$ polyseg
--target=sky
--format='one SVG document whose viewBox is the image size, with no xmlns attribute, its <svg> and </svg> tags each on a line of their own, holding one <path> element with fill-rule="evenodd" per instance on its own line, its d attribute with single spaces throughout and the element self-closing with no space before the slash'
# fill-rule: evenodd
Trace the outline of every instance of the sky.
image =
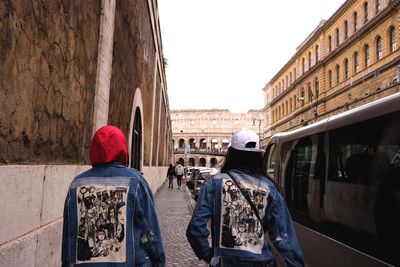
<svg viewBox="0 0 400 267">
<path fill-rule="evenodd" d="M 264 94 L 262 89 L 290 59 L 295 53 L 297 48 L 319 24 L 323 19 L 328 20 L 339 7 L 343 4 L 345 0 L 284 0 L 277 1 L 267 0 L 158 0 L 158 5 L 164 56 L 167 60 L 166 76 L 170 109 L 228 109 L 232 112 L 246 112 L 250 109 L 261 109 L 264 105 Z"/>
</svg>

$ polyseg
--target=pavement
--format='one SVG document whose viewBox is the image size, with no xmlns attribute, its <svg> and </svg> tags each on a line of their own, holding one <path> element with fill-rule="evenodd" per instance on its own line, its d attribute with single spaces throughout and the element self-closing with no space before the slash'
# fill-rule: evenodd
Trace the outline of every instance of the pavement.
<svg viewBox="0 0 400 267">
<path fill-rule="evenodd" d="M 163 237 L 166 255 L 166 266 L 169 267 L 175 266 L 184 267 L 204 267 L 208 266 L 204 261 L 200 261 L 195 255 L 186 237 L 186 232 L 187 226 L 190 220 L 195 202 L 188 188 L 183 184 L 182 188 L 178 189 L 176 185 L 176 180 L 174 180 L 174 189 L 168 189 L 168 183 L 164 183 L 160 190 L 155 195 L 155 202 L 158 219 L 160 224 L 161 232 Z"/>
</svg>

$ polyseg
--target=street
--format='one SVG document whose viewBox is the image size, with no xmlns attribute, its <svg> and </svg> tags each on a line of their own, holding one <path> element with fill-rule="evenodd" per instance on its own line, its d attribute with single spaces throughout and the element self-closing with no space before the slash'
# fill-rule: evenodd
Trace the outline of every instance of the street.
<svg viewBox="0 0 400 267">
<path fill-rule="evenodd" d="M 164 183 L 159 192 L 155 196 L 155 201 L 157 213 L 165 246 L 167 267 L 172 266 L 183 266 L 187 267 L 208 266 L 204 261 L 200 261 L 195 255 L 188 242 L 186 236 L 186 229 L 191 217 L 192 211 L 192 206 L 195 202 L 190 197 L 185 184 L 183 186 L 181 190 L 177 189 L 176 180 L 174 180 L 174 189 L 168 189 L 168 183 Z"/>
</svg>

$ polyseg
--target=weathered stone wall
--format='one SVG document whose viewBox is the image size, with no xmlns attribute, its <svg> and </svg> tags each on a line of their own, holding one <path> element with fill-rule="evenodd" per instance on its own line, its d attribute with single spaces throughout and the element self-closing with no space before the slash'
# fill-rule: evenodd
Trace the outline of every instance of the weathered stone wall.
<svg viewBox="0 0 400 267">
<path fill-rule="evenodd" d="M 111 81 L 110 104 L 109 123 L 120 126 L 127 136 L 129 131 L 130 116 L 136 87 L 141 89 L 143 105 L 142 115 L 143 113 L 144 145 L 145 151 L 149 149 L 151 140 L 152 96 L 155 72 L 155 60 L 156 54 L 153 36 L 147 3 L 145 0 L 137 1 L 117 1 L 115 19 L 114 44 L 113 63 Z M 145 157 L 143 165 L 149 165 Z"/>
<path fill-rule="evenodd" d="M 90 143 L 94 93 L 96 74 L 96 66 L 100 19 L 101 1 L 22 1 L 2 0 L 0 4 L 0 100 L 2 107 L 0 111 L 0 164 L 70 163 L 87 163 L 88 147 Z"/>
</svg>

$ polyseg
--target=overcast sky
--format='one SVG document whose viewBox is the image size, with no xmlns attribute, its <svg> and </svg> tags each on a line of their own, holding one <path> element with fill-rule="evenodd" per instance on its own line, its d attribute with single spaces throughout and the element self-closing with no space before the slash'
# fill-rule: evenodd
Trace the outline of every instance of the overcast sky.
<svg viewBox="0 0 400 267">
<path fill-rule="evenodd" d="M 170 109 L 195 109 L 225 108 L 233 112 L 245 112 L 250 109 L 261 109 L 264 105 L 264 97 L 262 89 L 295 53 L 297 48 L 318 25 L 322 19 L 327 20 L 346 1 L 342 0 L 283 0 L 279 1 L 263 0 L 158 0 L 160 22 L 164 56 L 168 61 L 166 72 Z"/>
</svg>

